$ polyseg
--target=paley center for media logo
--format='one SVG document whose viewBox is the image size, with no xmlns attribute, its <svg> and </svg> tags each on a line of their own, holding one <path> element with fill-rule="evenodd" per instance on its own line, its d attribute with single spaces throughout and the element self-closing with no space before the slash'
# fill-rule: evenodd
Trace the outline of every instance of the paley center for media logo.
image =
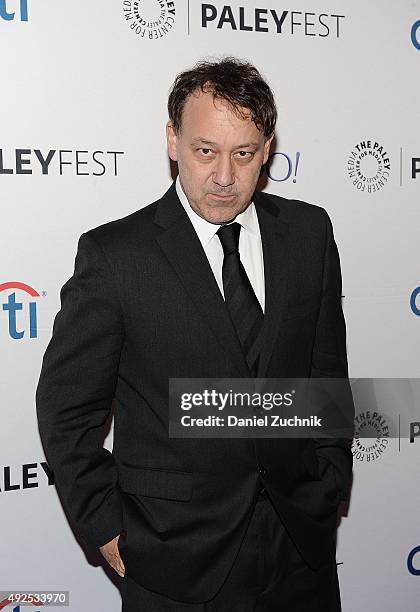
<svg viewBox="0 0 420 612">
<path fill-rule="evenodd" d="M 0 19 L 7 21 L 12 21 L 14 20 L 26 22 L 28 21 L 28 0 L 0 0 Z"/>
<path fill-rule="evenodd" d="M 355 429 L 352 450 L 353 455 L 358 461 L 369 463 L 381 457 L 388 445 L 390 432 L 386 417 L 375 411 L 365 411 L 355 416 Z"/>
<path fill-rule="evenodd" d="M 390 158 L 385 148 L 380 142 L 372 140 L 363 140 L 354 146 L 347 160 L 347 173 L 355 188 L 359 191 L 370 194 L 376 192 L 385 186 L 390 176 L 391 167 L 390 164 Z"/>
<path fill-rule="evenodd" d="M 175 0 L 123 0 L 122 7 L 124 17 L 131 30 L 140 38 L 145 38 L 150 40 L 162 38 L 168 34 L 173 28 L 175 23 L 176 11 Z"/>
<path fill-rule="evenodd" d="M 38 338 L 37 313 L 37 303 L 40 297 L 47 294 L 44 292 L 40 293 L 28 284 L 16 281 L 11 281 L 0 283 L 0 289 L 1 311 L 3 315 L 2 326 L 2 334 L 6 330 L 6 335 L 13 340 L 34 339 Z"/>
<path fill-rule="evenodd" d="M 391 156 L 383 144 L 377 140 L 363 140 L 354 146 L 347 158 L 347 173 L 354 187 L 360 192 L 368 194 L 374 193 L 382 189 L 390 181 L 391 173 Z M 399 149 L 399 184 L 401 188 L 406 185 L 408 181 L 417 180 L 420 176 L 420 157 L 413 156 L 412 152 L 405 150 L 401 146 Z M 394 157 L 398 157 L 396 150 Z"/>
<path fill-rule="evenodd" d="M 242 6 L 231 5 L 214 1 L 210 3 L 201 3 L 200 11 L 201 28 L 213 31 L 224 30 L 239 32 L 257 32 L 277 34 L 285 36 L 326 37 L 340 38 L 342 26 L 345 15 L 319 12 L 281 10 L 276 7 L 276 3 L 271 7 L 262 8 L 254 7 L 250 1 Z M 200 4 L 191 4 L 192 10 Z"/>
</svg>

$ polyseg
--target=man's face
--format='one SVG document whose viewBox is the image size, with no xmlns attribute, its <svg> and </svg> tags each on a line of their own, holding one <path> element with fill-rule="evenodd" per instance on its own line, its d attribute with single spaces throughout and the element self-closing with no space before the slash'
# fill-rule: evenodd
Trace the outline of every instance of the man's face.
<svg viewBox="0 0 420 612">
<path fill-rule="evenodd" d="M 224 100 L 214 99 L 212 93 L 204 93 L 199 90 L 187 98 L 182 115 L 182 127 L 176 135 L 170 120 L 167 125 L 168 150 L 170 158 L 178 163 L 181 184 L 191 206 L 197 214 L 211 223 L 220 224 L 232 220 L 249 205 L 259 177 L 261 166 L 267 161 L 271 139 L 267 140 L 251 119 L 249 111 L 241 109 L 246 115 L 245 119 L 235 114 Z"/>
</svg>

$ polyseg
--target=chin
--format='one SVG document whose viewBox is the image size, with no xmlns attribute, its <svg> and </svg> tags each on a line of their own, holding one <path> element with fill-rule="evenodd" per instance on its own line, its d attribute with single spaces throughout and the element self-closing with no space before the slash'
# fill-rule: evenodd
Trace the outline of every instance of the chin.
<svg viewBox="0 0 420 612">
<path fill-rule="evenodd" d="M 239 213 L 231 211 L 217 211 L 211 210 L 203 217 L 210 222 L 216 224 L 221 224 L 229 222 L 233 220 Z"/>
</svg>

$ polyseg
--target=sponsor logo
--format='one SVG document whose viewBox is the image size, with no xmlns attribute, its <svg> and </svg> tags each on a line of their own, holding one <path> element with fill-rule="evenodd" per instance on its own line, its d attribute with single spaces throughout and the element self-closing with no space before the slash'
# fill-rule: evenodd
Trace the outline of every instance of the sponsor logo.
<svg viewBox="0 0 420 612">
<path fill-rule="evenodd" d="M 420 20 L 417 20 L 417 21 L 413 23 L 411 30 L 411 40 L 414 47 L 418 50 L 420 50 Z"/>
<path fill-rule="evenodd" d="M 36 299 L 32 299 L 28 301 L 28 297 L 33 298 L 39 298 L 40 294 L 33 288 L 25 283 L 15 281 L 11 281 L 0 284 L 0 293 L 4 291 L 8 293 L 6 300 L 2 304 L 2 310 L 6 315 L 8 323 L 7 329 L 9 337 L 15 340 L 20 340 L 28 337 L 32 339 L 37 338 L 37 303 Z M 16 291 L 23 296 L 21 301 L 16 299 Z"/>
<path fill-rule="evenodd" d="M 176 10 L 175 1 L 163 0 L 124 0 L 122 3 L 124 17 L 131 30 L 140 38 L 157 39 L 164 37 L 174 27 Z"/>
<path fill-rule="evenodd" d="M 104 151 L 98 150 L 94 151 L 82 150 L 59 150 L 53 149 L 47 150 L 20 148 L 9 151 L 0 148 L 0 175 L 29 175 L 34 174 L 67 176 L 71 174 L 82 176 L 90 175 L 97 176 L 102 176 L 106 174 L 116 176 L 118 175 L 118 156 L 123 155 L 124 151 Z"/>
<path fill-rule="evenodd" d="M 415 315 L 420 316 L 420 286 L 414 289 L 410 297 L 410 306 L 412 311 Z"/>
<path fill-rule="evenodd" d="M 27 0 L 20 0 L 20 2 L 7 0 L 0 0 L 0 18 L 6 21 L 18 20 L 28 22 L 28 4 Z"/>
<path fill-rule="evenodd" d="M 244 32 L 257 32 L 270 33 L 291 36 L 298 35 L 312 37 L 340 37 L 342 21 L 345 15 L 298 11 L 279 10 L 275 8 L 256 8 L 248 6 L 234 6 L 214 3 L 201 3 L 201 27 L 205 29 Z"/>
<path fill-rule="evenodd" d="M 265 166 L 266 173 L 269 179 L 276 182 L 283 182 L 292 178 L 292 182 L 296 183 L 299 164 L 301 156 L 301 152 L 298 151 L 292 156 L 284 152 L 275 152 L 270 155 Z"/>
<path fill-rule="evenodd" d="M 412 549 L 408 555 L 407 560 L 407 568 L 410 574 L 417 576 L 419 576 L 420 574 L 420 546 L 417 546 Z M 418 555 L 417 560 L 417 568 L 415 564 L 416 558 L 415 560 L 416 555 Z"/>
<path fill-rule="evenodd" d="M 390 433 L 388 424 L 384 416 L 377 412 L 365 411 L 355 416 L 355 429 L 352 450 L 354 458 L 362 462 L 369 463 L 379 458 L 388 446 Z"/>
<path fill-rule="evenodd" d="M 371 140 L 363 140 L 355 146 L 348 157 L 347 166 L 348 175 L 357 190 L 371 194 L 380 190 L 386 184 L 389 179 L 390 173 L 390 161 L 389 156 L 384 148 L 379 142 Z"/>
<path fill-rule="evenodd" d="M 49 486 L 54 485 L 54 476 L 52 471 L 46 462 L 40 462 L 38 463 L 27 463 L 20 466 L 6 466 L 0 467 L 0 492 L 7 492 L 27 489 L 38 488 L 40 484 Z"/>
</svg>

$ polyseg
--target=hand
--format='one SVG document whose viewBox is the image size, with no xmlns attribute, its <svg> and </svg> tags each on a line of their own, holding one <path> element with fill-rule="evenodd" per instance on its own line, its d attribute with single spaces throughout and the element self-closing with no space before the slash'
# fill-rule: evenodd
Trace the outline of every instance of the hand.
<svg viewBox="0 0 420 612">
<path fill-rule="evenodd" d="M 118 541 L 121 535 L 118 535 L 108 543 L 100 547 L 99 549 L 101 553 L 109 564 L 121 577 L 125 577 L 125 567 L 120 555 L 118 547 Z"/>
</svg>

